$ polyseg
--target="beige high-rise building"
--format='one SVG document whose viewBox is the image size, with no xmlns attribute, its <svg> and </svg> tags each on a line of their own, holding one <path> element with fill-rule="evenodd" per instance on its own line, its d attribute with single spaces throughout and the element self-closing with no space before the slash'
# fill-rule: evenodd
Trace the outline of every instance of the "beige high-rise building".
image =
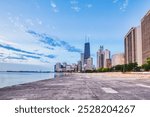
<svg viewBox="0 0 150 117">
<path fill-rule="evenodd" d="M 110 59 L 110 51 L 107 49 L 105 49 L 104 54 L 104 68 L 108 68 L 107 64 L 108 65 L 107 61 L 108 63 L 108 59 Z"/>
<path fill-rule="evenodd" d="M 93 58 L 91 57 L 87 59 L 87 63 L 85 67 L 85 70 L 93 70 Z"/>
<path fill-rule="evenodd" d="M 116 54 L 112 55 L 112 66 L 121 65 L 125 64 L 124 63 L 124 54 L 122 53 L 118 53 L 120 54 Z"/>
<path fill-rule="evenodd" d="M 126 35 L 124 40 L 125 54 L 125 64 L 133 63 L 137 62 L 139 66 L 142 65 L 142 46 L 141 42 L 142 44 L 141 33 L 141 28 L 140 26 L 138 27 L 132 27 Z"/>
<path fill-rule="evenodd" d="M 142 39 L 142 56 L 143 64 L 146 63 L 146 60 L 149 56 L 150 58 L 150 11 L 148 11 L 148 12 L 143 18 L 141 21 L 141 25 Z"/>
</svg>

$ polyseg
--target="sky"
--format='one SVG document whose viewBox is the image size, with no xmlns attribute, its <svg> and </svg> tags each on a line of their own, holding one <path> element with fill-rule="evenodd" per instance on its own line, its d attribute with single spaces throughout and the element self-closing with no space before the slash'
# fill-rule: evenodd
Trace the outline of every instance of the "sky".
<svg viewBox="0 0 150 117">
<path fill-rule="evenodd" d="M 91 51 L 91 55 L 94 59 L 95 66 L 96 64 L 96 53 L 101 45 L 103 45 L 105 49 L 109 49 L 112 55 L 118 53 L 124 52 L 124 37 L 131 27 L 139 26 L 141 21 L 144 16 L 150 9 L 150 0 L 1 0 L 0 3 L 0 71 L 11 70 L 53 70 L 55 63 L 60 62 L 67 62 L 68 64 L 75 63 L 80 59 L 80 54 L 84 49 L 85 38 L 89 37 L 90 41 Z"/>
</svg>

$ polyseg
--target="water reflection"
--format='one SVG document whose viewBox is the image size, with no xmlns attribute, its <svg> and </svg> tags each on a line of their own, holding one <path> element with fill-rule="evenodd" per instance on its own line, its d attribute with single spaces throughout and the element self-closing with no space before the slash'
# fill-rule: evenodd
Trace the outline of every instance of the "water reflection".
<svg viewBox="0 0 150 117">
<path fill-rule="evenodd" d="M 21 84 L 32 82 L 42 80 L 56 78 L 63 76 L 63 73 L 28 73 L 12 72 L 0 72 L 0 88 L 8 86 L 16 85 Z"/>
</svg>

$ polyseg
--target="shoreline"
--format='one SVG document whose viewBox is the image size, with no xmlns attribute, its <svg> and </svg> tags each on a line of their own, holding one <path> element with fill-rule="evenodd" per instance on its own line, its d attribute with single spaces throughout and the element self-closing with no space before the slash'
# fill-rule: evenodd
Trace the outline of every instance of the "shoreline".
<svg viewBox="0 0 150 117">
<path fill-rule="evenodd" d="M 75 100 L 96 100 L 115 99 L 119 100 L 130 99 L 150 99 L 150 93 L 149 86 L 150 88 L 150 75 L 134 74 L 124 74 L 120 73 L 71 73 L 67 73 L 63 76 L 50 79 L 47 79 L 33 82 L 16 85 L 2 88 L 0 88 L 0 100 Z M 109 87 L 117 91 L 119 93 L 115 94 L 110 94 L 104 91 L 103 92 L 103 87 Z M 145 86 L 145 87 L 144 91 L 140 86 Z M 148 95 L 149 95 L 149 96 L 145 97 L 142 96 Z M 147 85 L 140 85 L 144 83 Z"/>
<path fill-rule="evenodd" d="M 35 81 L 33 81 L 29 82 L 31 81 L 19 84 L 9 85 L 11 86 L 0 87 L 0 89 L 7 88 L 16 87 L 14 86 L 19 86 L 32 83 L 43 81 L 51 80 L 57 78 L 65 77 L 71 75 L 71 73 L 53 73 L 55 74 L 54 77 L 50 78 L 43 79 Z M 32 72 L 12 72 L 15 73 L 29 73 L 29 74 Z M 41 73 L 36 73 L 39 74 Z M 11 71 L 10 73 L 12 73 Z M 4 71 L 4 73 L 5 73 L 5 72 Z M 6 71 L 6 73 L 7 73 L 7 72 Z M 9 72 L 8 71 L 8 73 L 9 73 Z"/>
<path fill-rule="evenodd" d="M 9 87 L 19 86 L 21 85 L 33 83 L 43 81 L 51 80 L 56 78 L 60 78 L 70 76 L 80 76 L 84 75 L 82 76 L 86 75 L 87 79 L 89 77 L 94 77 L 100 79 L 104 79 L 102 78 L 108 79 L 106 78 L 116 79 L 116 78 L 121 80 L 122 79 L 124 78 L 129 79 L 127 78 L 131 79 L 129 78 L 136 79 L 150 79 L 150 72 L 124 72 L 126 73 L 120 72 L 109 72 L 93 73 L 73 73 L 75 72 L 71 73 L 65 72 L 61 72 L 61 74 L 56 72 L 55 75 L 55 77 L 53 78 L 49 78 L 35 81 L 31 82 L 24 83 L 13 85 L 0 88 L 1 89 Z M 29 71 L 28 73 L 30 73 Z M 120 76 L 121 75 L 123 76 Z"/>
</svg>

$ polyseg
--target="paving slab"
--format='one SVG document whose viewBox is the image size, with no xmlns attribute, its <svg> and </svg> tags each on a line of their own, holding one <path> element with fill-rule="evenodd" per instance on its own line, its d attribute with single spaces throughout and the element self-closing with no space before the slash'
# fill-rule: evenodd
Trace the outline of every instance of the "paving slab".
<svg viewBox="0 0 150 117">
<path fill-rule="evenodd" d="M 117 75 L 117 77 L 109 74 L 86 74 L 79 73 L 75 74 L 70 74 L 66 76 L 59 77 L 57 78 L 39 81 L 30 83 L 17 85 L 3 88 L 0 89 L 0 100 L 150 100 L 150 78 L 140 77 L 142 76 L 136 77 L 133 76 L 129 77 L 121 76 L 121 74 Z"/>
</svg>

